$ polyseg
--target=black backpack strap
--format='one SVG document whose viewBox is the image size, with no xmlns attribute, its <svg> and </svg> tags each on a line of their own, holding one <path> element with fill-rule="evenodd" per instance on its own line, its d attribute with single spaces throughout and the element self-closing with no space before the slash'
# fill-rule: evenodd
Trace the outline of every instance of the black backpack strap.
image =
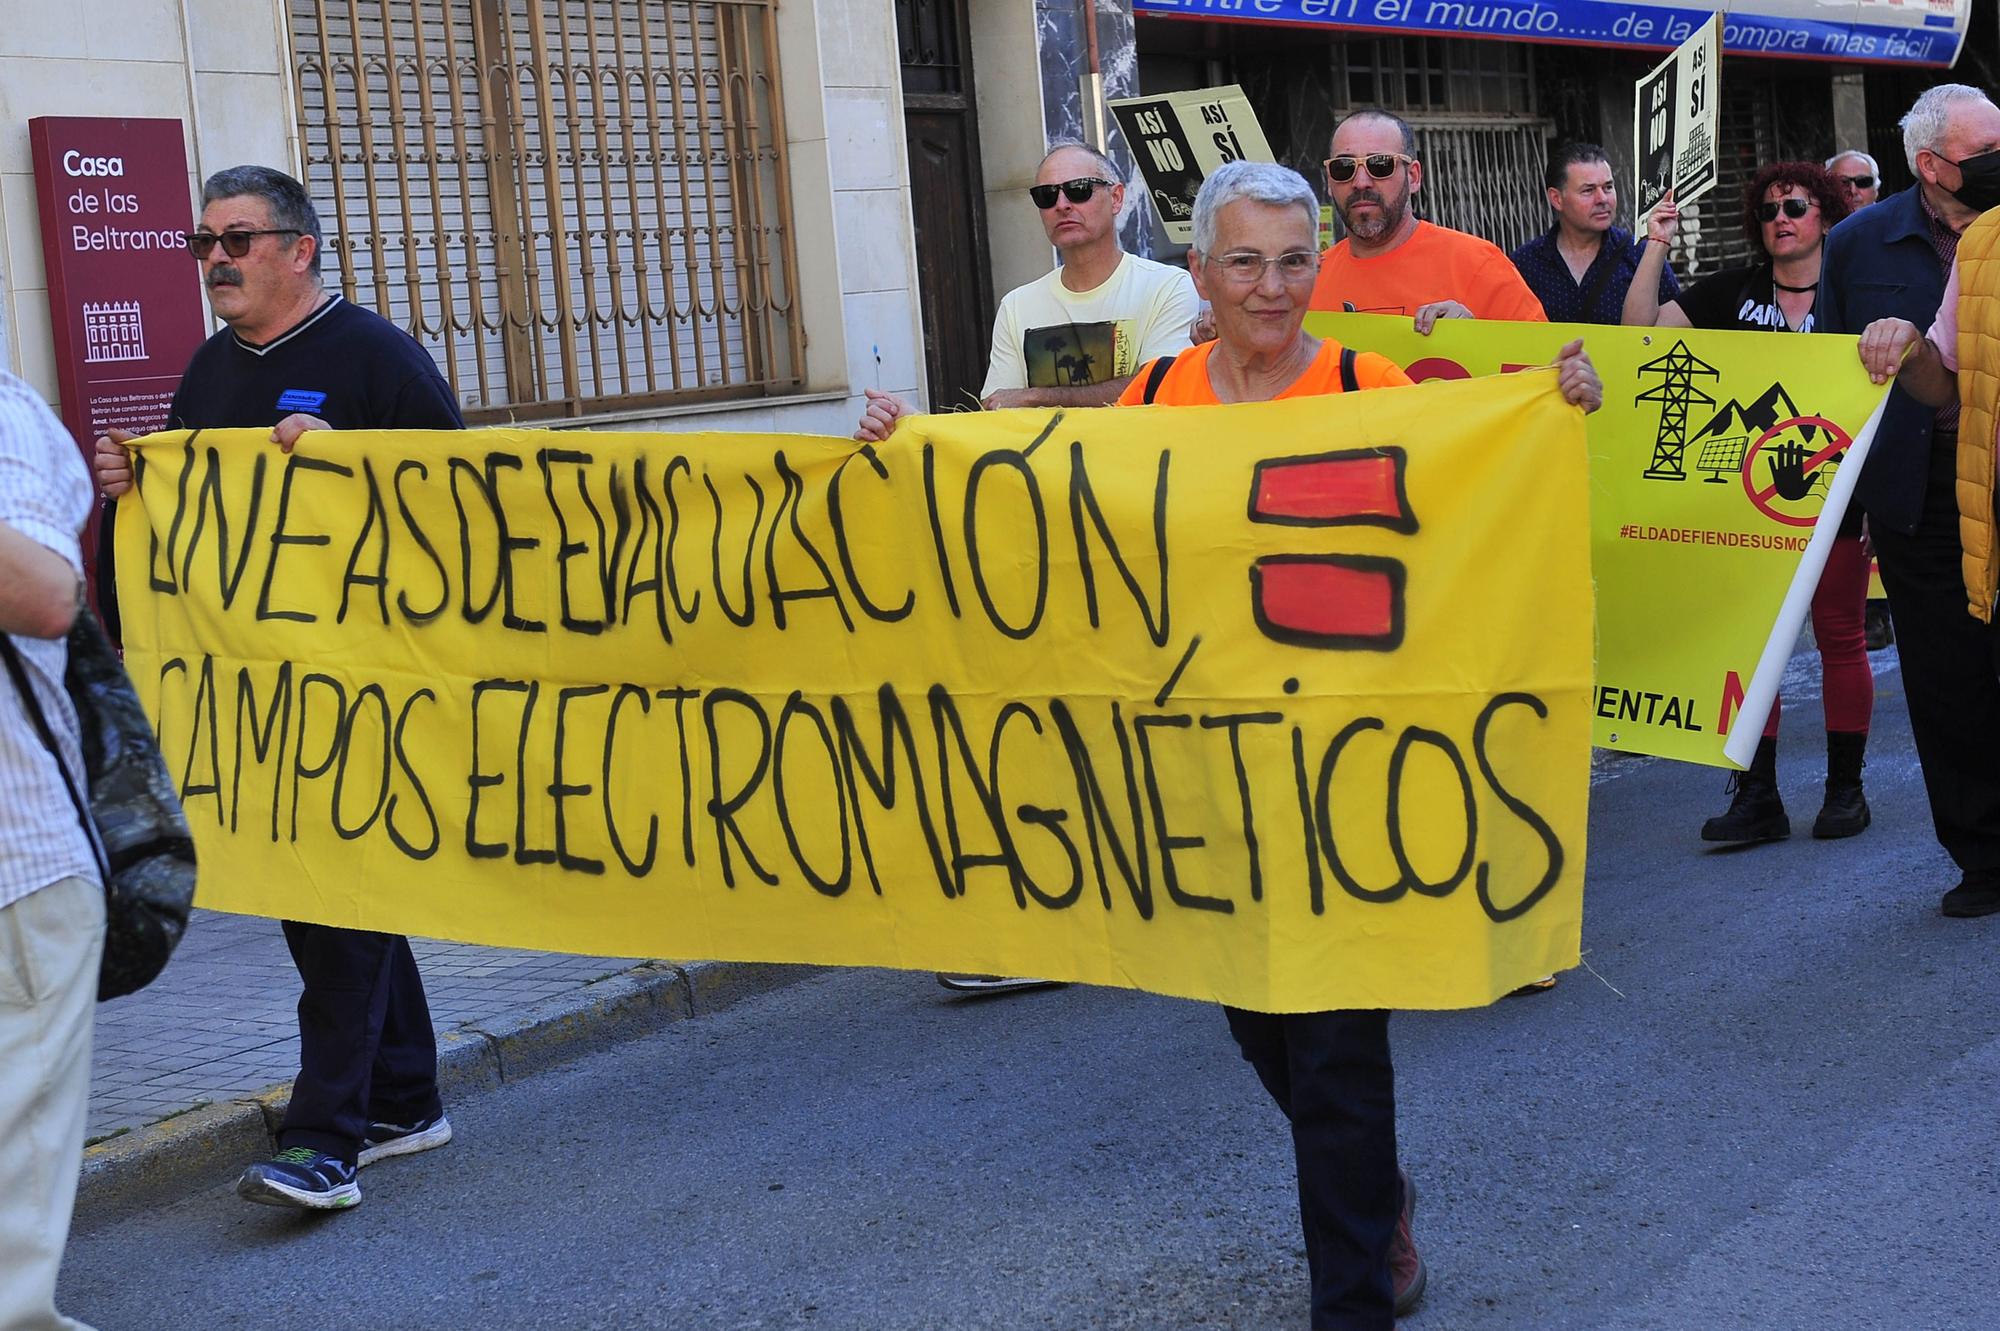
<svg viewBox="0 0 2000 1331">
<path fill-rule="evenodd" d="M 1360 388 L 1357 373 L 1357 354 L 1354 349 L 1343 347 L 1340 353 L 1339 364 L 1342 391 L 1346 393 L 1358 392 Z"/>
<path fill-rule="evenodd" d="M 1166 375 L 1176 360 L 1176 355 L 1170 354 L 1158 358 L 1152 362 L 1144 386 L 1142 401 L 1147 404 L 1153 403 Z"/>
</svg>

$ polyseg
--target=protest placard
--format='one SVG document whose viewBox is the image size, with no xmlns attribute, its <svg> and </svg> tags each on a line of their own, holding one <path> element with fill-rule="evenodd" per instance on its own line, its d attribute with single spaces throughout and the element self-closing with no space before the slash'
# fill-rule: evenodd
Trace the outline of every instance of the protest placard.
<svg viewBox="0 0 2000 1331">
<path fill-rule="evenodd" d="M 153 436 L 117 529 L 128 662 L 182 789 L 202 860 L 202 905 L 330 924 L 544 949 L 995 972 L 1121 985 L 1272 1010 L 1470 1006 L 1577 960 L 1585 841 L 1592 645 L 1584 422 L 1545 373 L 1245 406 L 1006 412 L 911 418 L 882 446 L 812 436 L 537 432 L 310 433 L 286 456 L 253 430 Z"/>
<path fill-rule="evenodd" d="M 1747 721 L 1754 736 L 1766 712 L 1742 710 L 1768 645 L 1780 670 L 1797 636 L 1774 628 L 1838 475 L 1851 470 L 1848 452 L 1886 392 L 1862 371 L 1853 336 L 1441 320 L 1430 337 L 1416 335 L 1410 319 L 1314 313 L 1306 328 L 1391 357 L 1419 380 L 1492 374 L 1548 362 L 1567 341 L 1581 336 L 1605 384 L 1605 407 L 1590 418 L 1593 565 L 1596 572 L 1599 661 L 1593 712 L 1597 745 L 1726 767 L 1725 743 Z"/>
<path fill-rule="evenodd" d="M 1637 82 L 1635 93 L 1636 216 L 1643 221 L 1670 188 L 1680 205 L 1691 204 L 1716 183 L 1719 130 L 1721 17 L 1718 13 L 1699 26 L 1667 59 Z"/>
<path fill-rule="evenodd" d="M 1272 161 L 1272 154 L 1250 104 L 1239 86 L 1234 85 L 1110 101 L 1110 106 L 1132 150 L 1169 239 L 1177 245 L 1191 244 L 1194 199 L 1204 179 L 1219 166 L 1235 160 Z"/>
</svg>

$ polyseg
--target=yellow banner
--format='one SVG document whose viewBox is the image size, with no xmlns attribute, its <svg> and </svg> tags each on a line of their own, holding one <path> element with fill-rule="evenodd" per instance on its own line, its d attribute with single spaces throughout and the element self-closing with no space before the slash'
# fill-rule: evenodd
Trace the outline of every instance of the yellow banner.
<svg viewBox="0 0 2000 1331">
<path fill-rule="evenodd" d="M 207 907 L 486 943 L 618 955 L 698 956 L 1018 974 L 1126 986 L 1271 1010 L 1473 1006 L 1577 960 L 1585 845 L 1592 634 L 1583 422 L 1543 373 L 1251 406 L 917 417 L 879 448 L 824 437 L 527 432 L 309 434 L 285 457 L 253 430 L 150 437 L 117 533 L 128 663 L 185 793 Z"/>
<path fill-rule="evenodd" d="M 1421 381 L 1452 380 L 1549 363 L 1563 344 L 1580 336 L 1605 383 L 1605 407 L 1590 417 L 1592 557 L 1597 582 L 1598 684 L 1593 699 L 1595 744 L 1727 767 L 1722 750 L 1843 454 L 1887 390 L 1868 381 L 1849 336 L 1442 320 L 1426 339 L 1405 318 L 1315 313 L 1308 330 L 1390 356 Z"/>
</svg>

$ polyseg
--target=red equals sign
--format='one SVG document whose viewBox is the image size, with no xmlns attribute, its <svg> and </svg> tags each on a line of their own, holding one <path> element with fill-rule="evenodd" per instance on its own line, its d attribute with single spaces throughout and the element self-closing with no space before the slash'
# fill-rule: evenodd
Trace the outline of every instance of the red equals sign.
<svg viewBox="0 0 2000 1331">
<path fill-rule="evenodd" d="M 1382 557 L 1339 554 L 1282 554 L 1259 557 L 1250 568 L 1253 613 L 1260 630 L 1275 641 L 1330 650 L 1394 650 L 1403 640 L 1406 569 L 1401 561 Z M 1419 528 L 1405 491 L 1407 455 L 1403 448 L 1387 448 L 1338 451 L 1258 462 L 1253 477 L 1249 514 L 1252 522 L 1301 527 L 1377 526 L 1408 535 Z"/>
</svg>

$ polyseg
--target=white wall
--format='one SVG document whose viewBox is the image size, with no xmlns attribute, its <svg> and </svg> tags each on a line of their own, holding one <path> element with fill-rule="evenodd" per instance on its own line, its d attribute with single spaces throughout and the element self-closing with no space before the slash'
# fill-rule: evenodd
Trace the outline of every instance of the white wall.
<svg viewBox="0 0 2000 1331">
<path fill-rule="evenodd" d="M 1053 251 L 1026 191 L 1033 182 L 1047 143 L 1035 0 L 971 0 L 969 7 L 989 243 L 995 298 L 1048 273 L 1054 262 Z"/>
<path fill-rule="evenodd" d="M 617 418 L 620 429 L 795 430 L 846 435 L 859 417 L 864 385 L 919 395 L 925 378 L 893 10 L 886 0 L 819 0 L 779 7 L 780 53 L 799 269 L 797 293 L 806 339 L 807 384 L 797 397 Z M 190 219 L 202 176 L 225 166 L 254 162 L 298 172 L 298 148 L 283 0 L 21 0 L 0 17 L 0 363 L 56 401 L 57 383 L 27 122 L 39 116 L 173 117 L 183 121 L 190 165 Z"/>
</svg>

